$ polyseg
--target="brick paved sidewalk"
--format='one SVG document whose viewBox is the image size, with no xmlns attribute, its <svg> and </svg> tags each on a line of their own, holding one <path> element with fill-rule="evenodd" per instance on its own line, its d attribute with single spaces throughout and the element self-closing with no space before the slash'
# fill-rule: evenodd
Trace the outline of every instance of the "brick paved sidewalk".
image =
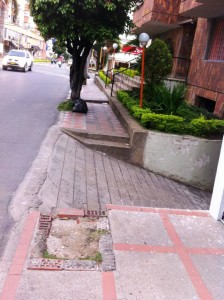
<svg viewBox="0 0 224 300">
<path fill-rule="evenodd" d="M 69 129 L 77 130 L 84 130 L 89 133 L 97 132 L 98 133 L 111 135 L 110 134 L 121 136 L 128 136 L 127 131 L 123 127 L 111 108 L 108 104 L 104 104 L 88 103 L 88 113 L 84 114 L 69 112 L 65 112 L 61 113 L 61 127 Z"/>
<path fill-rule="evenodd" d="M 40 192 L 40 199 L 43 203 L 40 208 L 44 212 L 49 213 L 52 207 L 74 207 L 84 209 L 104 210 L 107 203 L 132 206 L 161 207 L 183 209 L 208 209 L 211 197 L 211 193 L 207 192 L 185 185 L 155 174 L 146 170 L 111 157 L 101 152 L 95 151 L 84 146 L 69 136 L 62 134 L 58 139 L 54 149 L 48 170 L 48 175 Z"/>
</svg>

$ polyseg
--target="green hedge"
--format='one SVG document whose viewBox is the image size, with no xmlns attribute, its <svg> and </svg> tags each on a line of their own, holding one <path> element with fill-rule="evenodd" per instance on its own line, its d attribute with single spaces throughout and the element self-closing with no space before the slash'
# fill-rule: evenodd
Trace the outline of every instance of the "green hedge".
<svg viewBox="0 0 224 300">
<path fill-rule="evenodd" d="M 34 59 L 34 62 L 50 62 L 50 60 L 48 59 Z"/>
<path fill-rule="evenodd" d="M 132 77 L 137 76 L 139 75 L 139 71 L 131 69 L 127 69 L 123 67 L 119 68 L 118 72 L 124 71 L 121 73 L 124 74 L 128 76 L 134 78 Z"/>
<path fill-rule="evenodd" d="M 103 71 L 99 71 L 98 73 L 100 78 L 107 84 L 111 84 L 111 82 L 110 78 L 105 75 Z"/>
<path fill-rule="evenodd" d="M 148 129 L 152 129 L 168 133 L 183 134 L 187 134 L 200 137 L 210 137 L 218 135 L 221 137 L 221 134 L 224 134 L 224 120 L 213 119 L 207 120 L 203 115 L 190 121 L 186 118 L 174 115 L 157 114 L 153 112 L 148 108 L 139 108 L 138 104 L 127 92 L 123 91 L 118 91 L 117 96 L 118 100 L 127 108 L 134 117 L 138 119 L 141 124 Z"/>
</svg>

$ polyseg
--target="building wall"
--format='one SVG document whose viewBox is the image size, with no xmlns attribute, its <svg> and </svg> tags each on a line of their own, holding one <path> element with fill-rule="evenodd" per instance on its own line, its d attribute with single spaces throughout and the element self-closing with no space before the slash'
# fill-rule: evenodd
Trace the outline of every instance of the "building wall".
<svg viewBox="0 0 224 300">
<path fill-rule="evenodd" d="M 4 19 L 5 9 L 5 5 L 2 0 L 0 0 L 0 43 L 3 43 L 3 31 Z"/>
<path fill-rule="evenodd" d="M 196 97 L 198 96 L 206 98 L 211 100 L 216 101 L 215 112 L 217 114 L 221 117 L 224 117 L 224 61 L 210 61 L 206 60 L 206 56 L 207 46 L 209 42 L 209 39 L 211 23 L 208 19 L 198 19 L 197 27 L 192 51 L 191 59 L 191 63 L 188 78 L 188 82 L 189 86 L 188 97 L 190 103 L 196 104 Z"/>
<path fill-rule="evenodd" d="M 191 9 L 201 5 L 200 1 L 197 1 L 197 2 L 194 0 L 183 0 L 185 1 L 181 1 L 180 10 L 179 12 L 181 13 L 187 11 L 189 11 Z"/>
<path fill-rule="evenodd" d="M 185 80 L 188 85 L 188 89 L 187 100 L 192 104 L 197 105 L 199 97 L 214 101 L 214 113 L 224 119 L 224 61 L 221 60 L 217 61 L 206 60 L 207 48 L 209 41 L 211 29 L 211 19 L 190 17 L 183 20 L 179 15 L 183 12 L 187 13 L 189 11 L 193 12 L 192 8 L 202 5 L 202 3 L 191 0 L 180 1 L 170 0 L 145 0 L 143 5 L 134 13 L 134 23 L 139 26 L 152 32 L 155 30 L 155 21 L 163 27 L 163 33 L 159 35 L 166 41 L 171 41 L 173 49 L 173 65 L 172 72 L 170 77 L 179 80 Z M 176 23 L 179 27 L 175 29 L 170 29 L 168 25 Z M 181 20 L 184 22 L 177 23 Z M 163 26 L 167 23 L 167 27 Z"/>
<path fill-rule="evenodd" d="M 141 27 L 142 25 L 143 24 L 149 21 L 171 24 L 175 23 L 183 19 L 184 18 L 178 15 L 179 11 L 181 0 L 170 1 L 164 0 L 145 0 L 142 6 L 135 12 L 133 17 L 133 21 L 137 27 Z"/>
</svg>

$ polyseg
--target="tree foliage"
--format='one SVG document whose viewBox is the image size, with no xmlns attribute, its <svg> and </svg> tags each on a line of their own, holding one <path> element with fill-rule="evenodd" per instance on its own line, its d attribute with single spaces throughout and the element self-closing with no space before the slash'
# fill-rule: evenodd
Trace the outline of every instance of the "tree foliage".
<svg viewBox="0 0 224 300">
<path fill-rule="evenodd" d="M 145 79 L 147 83 L 147 84 L 152 85 L 151 86 L 160 84 L 165 77 L 171 72 L 172 66 L 172 56 L 170 51 L 169 48 L 165 42 L 159 39 L 155 39 L 147 49 L 146 48 L 145 55 Z"/>
<path fill-rule="evenodd" d="M 85 65 L 89 52 L 95 41 L 101 42 L 107 40 L 112 40 L 121 33 L 129 31 L 133 25 L 129 14 L 130 10 L 144 0 L 133 0 L 31 0 L 31 11 L 38 28 L 45 39 L 53 37 L 67 46 L 68 51 L 73 57 L 73 64 L 70 71 L 70 82 L 72 93 L 72 99 L 75 100 L 80 97 L 81 86 L 84 79 L 84 71 Z"/>
<path fill-rule="evenodd" d="M 61 44 L 57 41 L 53 44 L 53 50 L 55 54 L 56 52 L 57 56 L 61 56 L 61 55 L 63 56 L 65 60 L 69 59 L 70 55 L 68 54 L 66 50 L 66 46 Z"/>
</svg>

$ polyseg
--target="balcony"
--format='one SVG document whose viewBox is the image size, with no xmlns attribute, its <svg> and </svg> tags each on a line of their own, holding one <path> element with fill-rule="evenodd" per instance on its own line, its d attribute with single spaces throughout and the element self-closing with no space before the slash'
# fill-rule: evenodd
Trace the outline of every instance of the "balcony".
<svg viewBox="0 0 224 300">
<path fill-rule="evenodd" d="M 193 18 L 216 18 L 224 15 L 224 9 L 223 0 L 197 0 L 199 1 L 193 0 L 184 0 L 181 2 L 180 9 L 180 14 L 183 16 Z"/>
<path fill-rule="evenodd" d="M 144 31 L 148 33 L 150 36 L 154 36 L 172 29 L 178 28 L 178 24 L 186 20 L 186 18 L 182 16 L 179 16 L 180 0 L 172 1 L 167 1 L 149 0 L 145 0 L 143 4 L 139 8 L 139 9 L 135 11 L 133 18 L 134 23 L 137 28 L 135 31 L 137 34 Z"/>
</svg>

